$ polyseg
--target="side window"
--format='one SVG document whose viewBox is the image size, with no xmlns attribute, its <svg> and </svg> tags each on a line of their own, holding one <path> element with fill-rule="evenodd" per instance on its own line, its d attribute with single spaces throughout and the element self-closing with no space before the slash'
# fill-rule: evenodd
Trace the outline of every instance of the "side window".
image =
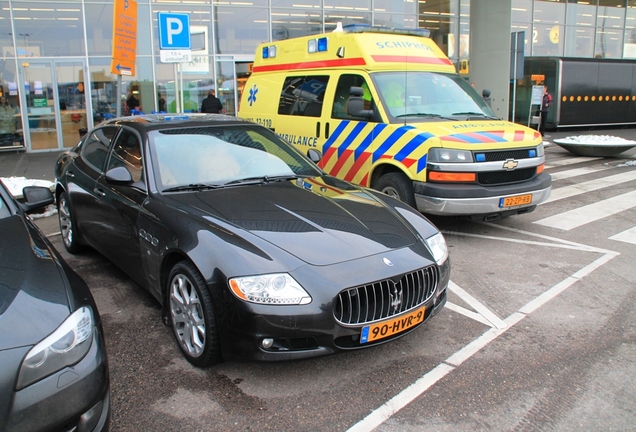
<svg viewBox="0 0 636 432">
<path fill-rule="evenodd" d="M 0 197 L 0 219 L 2 219 L 10 216 L 11 214 L 6 204 L 1 196 Z"/>
<path fill-rule="evenodd" d="M 356 117 L 350 116 L 347 112 L 347 107 L 350 94 L 350 88 L 353 86 L 363 88 L 364 109 L 371 109 L 373 104 L 373 99 L 368 85 L 363 77 L 359 75 L 349 74 L 343 74 L 339 78 L 335 93 L 334 103 L 332 109 L 332 117 L 339 119 L 359 119 Z"/>
<path fill-rule="evenodd" d="M 82 158 L 97 170 L 102 173 L 110 144 L 118 129 L 117 127 L 104 127 L 95 130 L 87 137 L 82 148 Z"/>
<path fill-rule="evenodd" d="M 116 141 L 108 163 L 108 170 L 120 166 L 126 167 L 130 172 L 135 183 L 144 183 L 143 174 L 143 168 L 141 146 L 137 135 L 131 130 L 123 129 Z"/>
<path fill-rule="evenodd" d="M 328 76 L 306 76 L 304 77 L 287 77 L 284 82 L 279 105 L 278 114 L 314 117 L 320 117 L 322 110 L 325 93 L 329 78 Z"/>
</svg>

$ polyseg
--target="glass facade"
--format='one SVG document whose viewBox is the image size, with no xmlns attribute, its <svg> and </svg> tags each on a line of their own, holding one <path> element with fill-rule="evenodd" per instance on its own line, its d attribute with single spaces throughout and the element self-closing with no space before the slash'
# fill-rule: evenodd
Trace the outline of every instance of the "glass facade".
<svg viewBox="0 0 636 432">
<path fill-rule="evenodd" d="M 636 0 L 512 0 L 512 21 L 511 26 L 513 31 L 525 31 L 527 36 L 525 43 L 525 55 L 530 56 L 557 56 L 591 58 L 636 58 L 636 51 L 634 47 L 636 42 Z"/>
<path fill-rule="evenodd" d="M 0 0 L 0 45 L 3 51 L 0 67 L 0 91 L 14 111 L 14 135 L 24 135 L 23 142 L 29 150 L 53 150 L 71 147 L 83 130 L 115 115 L 131 113 L 126 101 L 131 95 L 139 101 L 138 110 L 144 112 L 197 111 L 209 89 L 215 89 L 228 114 L 236 114 L 243 86 L 248 76 L 255 49 L 259 43 L 332 31 L 340 21 L 343 25 L 359 23 L 391 27 L 428 28 L 435 41 L 457 66 L 460 73 L 467 75 L 470 52 L 470 0 L 241 0 L 137 0 L 134 75 L 113 73 L 114 7 L 121 1 L 79 0 Z M 509 0 L 512 8 L 511 31 L 525 31 L 525 55 L 530 56 L 560 56 L 594 58 L 636 58 L 636 0 Z M 193 56 L 190 62 L 178 64 L 161 62 L 158 37 L 158 12 L 189 14 Z"/>
</svg>

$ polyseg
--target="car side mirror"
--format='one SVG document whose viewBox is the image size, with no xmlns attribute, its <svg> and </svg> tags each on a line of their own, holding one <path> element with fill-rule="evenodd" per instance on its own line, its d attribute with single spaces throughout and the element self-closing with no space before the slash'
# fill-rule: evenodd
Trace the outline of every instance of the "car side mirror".
<svg viewBox="0 0 636 432">
<path fill-rule="evenodd" d="M 54 198 L 50 189 L 42 186 L 27 186 L 23 188 L 23 195 L 24 201 L 19 204 L 25 212 L 29 212 L 33 210 L 41 208 L 54 203 Z"/>
<path fill-rule="evenodd" d="M 131 174 L 128 169 L 122 166 L 118 166 L 111 169 L 106 172 L 105 178 L 108 183 L 114 184 L 125 185 L 129 185 L 133 184 L 133 179 Z"/>
<path fill-rule="evenodd" d="M 371 109 L 367 110 L 364 109 L 364 101 L 363 97 L 364 92 L 362 88 L 353 86 L 350 89 L 350 95 L 347 106 L 347 114 L 354 117 L 361 117 L 367 119 L 371 119 L 375 113 Z"/>
<path fill-rule="evenodd" d="M 307 155 L 311 161 L 317 164 L 319 163 L 322 157 L 322 156 L 321 152 L 315 149 L 311 148 L 307 150 Z"/>
</svg>

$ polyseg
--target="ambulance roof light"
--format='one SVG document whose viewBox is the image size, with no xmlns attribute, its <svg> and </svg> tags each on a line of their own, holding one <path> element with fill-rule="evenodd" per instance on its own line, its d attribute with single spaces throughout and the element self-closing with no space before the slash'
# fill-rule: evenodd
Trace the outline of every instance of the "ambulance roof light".
<svg viewBox="0 0 636 432">
<path fill-rule="evenodd" d="M 419 28 L 396 28 L 377 26 L 373 26 L 366 24 L 351 24 L 342 26 L 344 31 L 350 33 L 376 33 L 399 34 L 411 35 L 423 37 L 429 37 L 431 32 L 427 29 Z"/>
<path fill-rule="evenodd" d="M 273 46 L 267 46 L 262 48 L 262 57 L 263 59 L 272 58 L 276 57 L 276 45 L 271 45 Z"/>
<path fill-rule="evenodd" d="M 322 38 L 312 39 L 308 40 L 308 44 L 307 49 L 309 53 L 322 52 L 326 52 L 328 49 L 328 38 L 326 37 L 320 37 Z"/>
</svg>

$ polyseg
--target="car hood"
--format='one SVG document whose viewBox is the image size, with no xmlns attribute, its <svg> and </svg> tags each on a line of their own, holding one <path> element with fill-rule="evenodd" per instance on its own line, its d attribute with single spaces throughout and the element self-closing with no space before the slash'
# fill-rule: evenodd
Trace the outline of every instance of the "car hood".
<svg viewBox="0 0 636 432">
<path fill-rule="evenodd" d="M 426 144 L 437 147 L 460 149 L 473 151 L 530 147 L 539 145 L 542 141 L 542 136 L 538 131 L 521 125 L 499 120 L 469 120 L 461 121 L 430 122 L 426 124 L 426 131 L 422 131 L 422 123 L 410 123 L 402 128 L 409 129 L 414 133 L 418 134 L 418 142 L 431 140 Z"/>
<path fill-rule="evenodd" d="M 60 271 L 60 267 L 48 245 L 34 226 L 25 223 L 21 217 L 14 216 L 0 220 L 0 231 L 2 235 L 0 239 L 0 350 L 35 344 L 50 334 L 69 316 L 70 311 L 68 297 L 67 285 Z"/>
<path fill-rule="evenodd" d="M 221 219 L 244 229 L 312 265 L 327 265 L 372 255 L 414 244 L 418 240 L 410 226 L 387 205 L 365 190 L 329 177 L 316 178 L 248 185 L 191 193 L 175 194 L 170 197 L 190 207 L 189 213 L 199 213 L 202 217 L 211 216 Z"/>
</svg>

